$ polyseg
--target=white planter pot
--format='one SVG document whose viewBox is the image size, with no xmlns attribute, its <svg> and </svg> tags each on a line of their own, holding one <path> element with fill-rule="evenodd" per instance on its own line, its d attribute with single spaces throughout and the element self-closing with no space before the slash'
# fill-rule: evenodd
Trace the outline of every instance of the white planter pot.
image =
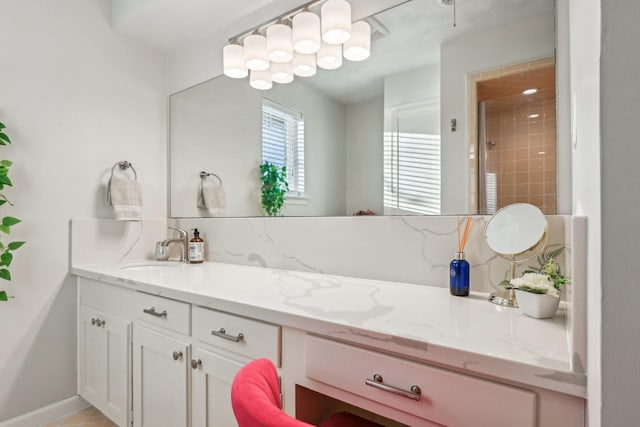
<svg viewBox="0 0 640 427">
<path fill-rule="evenodd" d="M 516 297 L 520 311 L 524 314 L 531 317 L 541 319 L 546 318 L 550 318 L 554 316 L 559 304 L 560 298 L 558 297 L 545 294 L 537 294 L 516 289 Z"/>
</svg>

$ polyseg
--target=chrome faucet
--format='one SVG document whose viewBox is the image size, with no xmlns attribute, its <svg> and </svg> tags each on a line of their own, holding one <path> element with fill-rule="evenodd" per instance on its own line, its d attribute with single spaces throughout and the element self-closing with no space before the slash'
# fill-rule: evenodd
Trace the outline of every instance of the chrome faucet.
<svg viewBox="0 0 640 427">
<path fill-rule="evenodd" d="M 169 247 L 173 243 L 178 243 L 180 250 L 180 262 L 188 262 L 188 233 L 186 230 L 178 228 L 168 227 L 171 230 L 177 231 L 179 234 L 178 238 L 171 239 L 167 239 L 158 243 L 164 247 Z"/>
</svg>

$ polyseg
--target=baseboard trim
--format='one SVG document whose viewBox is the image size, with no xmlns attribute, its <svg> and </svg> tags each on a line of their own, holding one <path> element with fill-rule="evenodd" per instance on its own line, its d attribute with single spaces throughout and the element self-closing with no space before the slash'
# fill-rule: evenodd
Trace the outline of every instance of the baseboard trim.
<svg viewBox="0 0 640 427">
<path fill-rule="evenodd" d="M 75 396 L 38 409 L 33 411 L 8 420 L 0 422 L 0 427 L 38 427 L 57 420 L 69 415 L 80 411 L 90 406 L 86 401 L 79 396 Z"/>
</svg>

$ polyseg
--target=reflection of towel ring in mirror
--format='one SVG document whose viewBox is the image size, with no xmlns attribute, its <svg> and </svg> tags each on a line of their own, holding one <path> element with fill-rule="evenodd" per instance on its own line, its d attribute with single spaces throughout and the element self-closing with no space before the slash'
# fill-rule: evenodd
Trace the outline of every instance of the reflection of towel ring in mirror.
<svg viewBox="0 0 640 427">
<path fill-rule="evenodd" d="M 137 173 L 132 164 L 132 163 L 129 162 L 125 160 L 125 161 L 116 162 L 113 166 L 111 170 L 111 177 L 112 177 L 116 169 L 118 166 L 120 170 L 125 171 L 130 168 L 133 172 L 134 176 L 134 179 L 137 180 Z"/>
<path fill-rule="evenodd" d="M 221 185 L 222 187 L 222 181 L 220 177 L 216 174 L 214 173 L 210 173 L 203 171 L 201 171 L 199 175 L 202 180 L 206 179 L 208 177 L 212 176 L 218 179 L 220 187 Z"/>
</svg>

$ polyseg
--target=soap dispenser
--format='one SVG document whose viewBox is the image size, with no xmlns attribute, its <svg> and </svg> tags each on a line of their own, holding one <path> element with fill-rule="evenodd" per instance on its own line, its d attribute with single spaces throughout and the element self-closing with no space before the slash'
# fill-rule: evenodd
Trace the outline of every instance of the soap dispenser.
<svg viewBox="0 0 640 427">
<path fill-rule="evenodd" d="M 193 229 L 194 233 L 194 237 L 190 241 L 188 246 L 189 258 L 190 263 L 204 263 L 204 239 L 200 238 L 200 234 L 197 228 Z"/>
</svg>

